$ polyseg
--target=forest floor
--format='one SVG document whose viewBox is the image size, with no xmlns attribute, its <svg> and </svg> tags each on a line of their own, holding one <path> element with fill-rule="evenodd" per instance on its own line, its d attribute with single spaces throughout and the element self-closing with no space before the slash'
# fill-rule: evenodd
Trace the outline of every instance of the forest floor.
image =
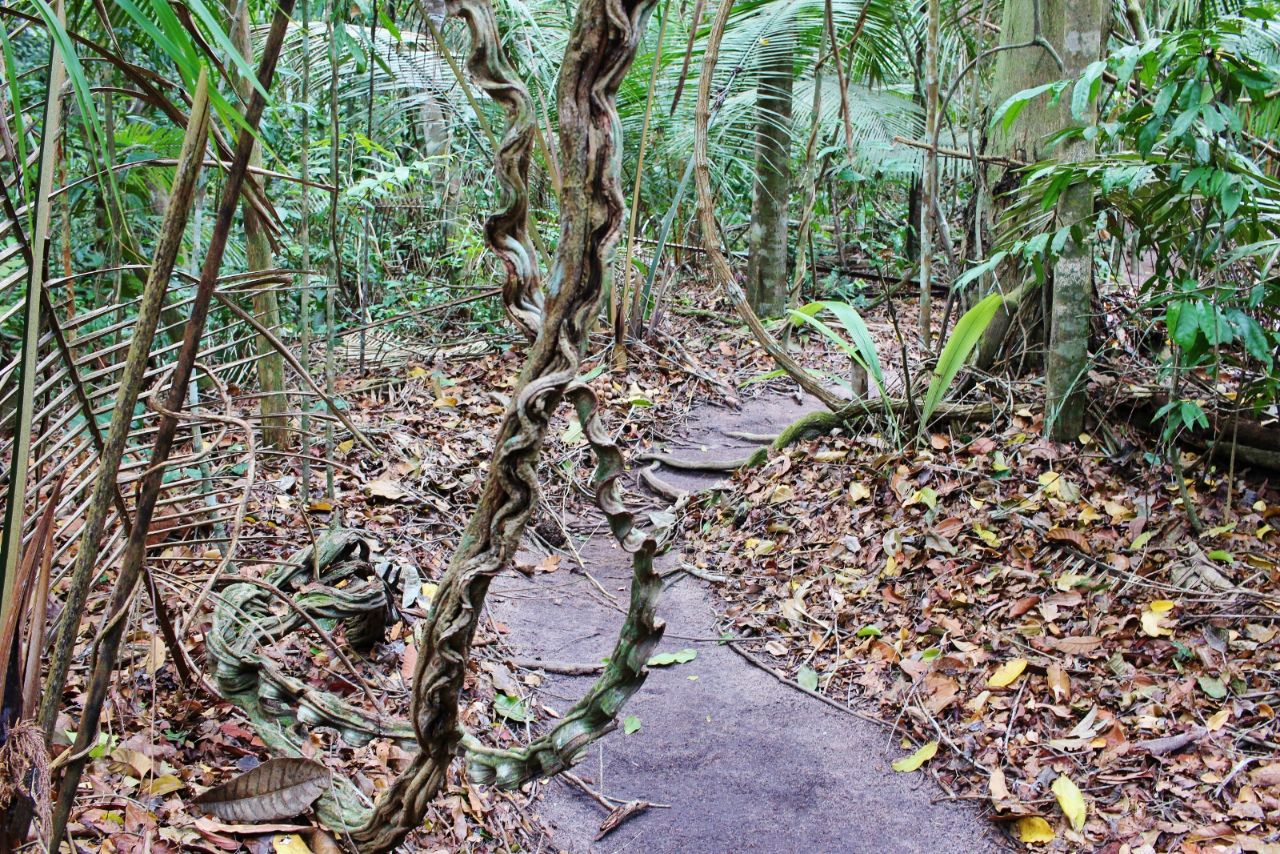
<svg viewBox="0 0 1280 854">
<path fill-rule="evenodd" d="M 660 482 L 697 493 L 660 568 L 671 573 L 658 612 L 669 624 L 659 664 L 623 713 L 628 721 L 594 748 L 578 771 L 581 788 L 559 779 L 511 794 L 475 788 L 455 773 L 415 844 L 418 850 L 664 851 L 991 850 L 1013 844 L 1077 851 L 1274 851 L 1280 822 L 1280 742 L 1274 710 L 1280 688 L 1280 538 L 1271 526 L 1280 509 L 1280 490 L 1263 477 L 1227 476 L 1213 461 L 1183 460 L 1205 532 L 1192 535 L 1168 466 L 1139 435 L 1090 439 L 1083 451 L 1043 441 L 1040 390 L 1024 385 L 977 386 L 1000 410 L 992 425 L 947 424 L 918 442 L 899 443 L 880 429 L 801 442 L 731 476 L 658 468 Z M 519 361 L 518 349 L 443 348 L 386 335 L 371 343 L 368 374 L 344 376 L 339 389 L 357 423 L 378 441 L 378 456 L 348 438 L 339 444 L 335 498 L 326 500 L 317 470 L 310 503 L 302 502 L 294 462 L 269 461 L 251 494 L 237 570 L 260 576 L 329 524 L 361 530 L 376 564 L 395 575 L 410 624 L 423 612 L 474 501 Z M 592 463 L 575 421 L 561 416 L 544 453 L 542 506 L 514 572 L 495 583 L 460 719 L 498 745 L 518 744 L 578 698 L 589 679 L 557 674 L 550 662 L 594 666 L 613 644 L 627 567 L 586 497 Z M 112 850 L 279 850 L 278 838 L 200 816 L 189 796 L 267 758 L 262 744 L 233 707 L 181 690 L 155 641 L 150 615 L 138 610 L 131 667 L 117 683 L 107 739 L 91 768 L 73 832 Z M 744 327 L 678 314 L 652 343 L 635 347 L 629 373 L 606 373 L 607 353 L 583 366 L 627 455 L 662 449 L 704 461 L 737 456 L 747 443 L 728 433 L 775 433 L 809 408 L 783 381 L 751 382 L 774 368 Z M 319 729 L 306 749 L 372 797 L 405 764 L 408 754 L 385 739 L 357 749 Z M 411 625 L 399 623 L 358 669 L 394 713 L 405 715 L 415 652 Z M 315 636 L 303 631 L 266 650 L 293 675 L 359 703 L 361 695 Z M 219 558 L 174 541 L 156 565 L 199 581 Z M 617 807 L 648 800 L 593 848 L 605 811 L 597 799 Z M 898 352 L 887 317 L 867 318 L 885 353 Z M 631 500 L 656 512 L 669 503 L 632 483 Z M 801 359 L 824 364 L 820 342 L 799 340 Z"/>
</svg>

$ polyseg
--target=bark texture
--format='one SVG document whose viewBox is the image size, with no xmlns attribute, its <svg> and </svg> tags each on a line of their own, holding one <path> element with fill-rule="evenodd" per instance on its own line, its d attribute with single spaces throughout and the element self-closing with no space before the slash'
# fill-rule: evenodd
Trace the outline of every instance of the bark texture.
<svg viewBox="0 0 1280 854">
<path fill-rule="evenodd" d="M 1050 437 L 1058 441 L 1074 441 L 1082 431 L 1084 423 L 1091 299 L 1093 292 L 1093 246 L 1071 238 L 1054 265 L 1049 324 L 1049 344 L 1045 362 L 1047 400 L 1046 421 Z M 1069 75 L 1077 75 L 1088 65 L 1101 57 L 1105 40 L 1104 31 L 1111 7 L 1098 0 L 1074 0 L 1066 17 L 1061 54 Z M 1057 224 L 1078 227 L 1081 234 L 1089 233 L 1089 221 L 1093 214 L 1093 194 L 1090 185 L 1078 184 L 1066 188 L 1059 201 Z M 1057 156 L 1062 162 L 1077 162 L 1092 157 L 1094 145 L 1079 140 L 1059 149 Z M 1068 114 L 1064 119 L 1064 125 L 1075 120 Z"/>
<path fill-rule="evenodd" d="M 780 32 L 771 38 L 760 67 L 757 88 L 757 104 L 756 177 L 754 182 L 747 282 L 747 300 L 758 315 L 768 317 L 780 315 L 785 310 L 788 288 L 788 203 L 791 186 L 791 138 L 794 38 L 789 32 Z"/>
<path fill-rule="evenodd" d="M 288 399 L 284 392 L 284 361 L 265 336 L 258 334 L 255 338 L 257 359 L 256 366 L 259 384 L 263 444 L 269 448 L 283 449 L 289 446 Z M 257 209 L 246 198 L 242 208 L 248 272 L 261 272 L 274 268 L 273 252 L 263 219 Z M 279 330 L 281 323 L 278 296 L 273 283 L 255 287 L 252 297 L 254 315 L 268 330 Z M 252 45 L 249 32 L 250 21 L 246 2 L 240 6 L 235 34 L 238 49 L 249 63 L 253 60 Z M 262 168 L 261 146 L 255 143 L 248 168 L 255 170 Z M 241 79 L 238 86 L 240 97 L 247 102 L 253 85 L 246 79 Z"/>
<path fill-rule="evenodd" d="M 1098 0 L 1006 0 L 1001 28 L 1001 45 L 1007 47 L 996 54 L 990 106 L 992 111 L 1019 91 L 1061 79 L 1077 77 L 1090 62 L 1100 58 L 1110 9 Z M 975 359 L 980 368 L 989 369 L 1004 354 L 1047 340 L 1044 317 L 1039 312 L 1024 312 L 1019 325 L 1019 310 L 1029 306 L 1030 288 L 1024 287 L 1024 270 L 1010 264 L 997 275 L 997 285 L 1006 298 L 986 332 Z M 1053 106 L 1045 96 L 1028 103 L 1010 128 L 994 127 L 988 139 L 988 153 L 1031 164 L 1051 156 L 1080 156 L 1051 150 L 1046 143 L 1050 136 L 1072 124 L 1069 93 Z M 1004 169 L 987 181 L 995 197 L 985 208 L 992 211 L 993 223 L 998 223 L 1004 207 L 998 196 L 1016 187 L 1017 175 Z"/>
</svg>

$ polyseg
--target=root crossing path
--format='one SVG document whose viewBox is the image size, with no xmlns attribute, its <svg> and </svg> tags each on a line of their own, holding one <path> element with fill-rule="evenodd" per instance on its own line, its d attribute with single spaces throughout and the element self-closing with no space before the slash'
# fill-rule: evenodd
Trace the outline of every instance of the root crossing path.
<svg viewBox="0 0 1280 854">
<path fill-rule="evenodd" d="M 1005 850 L 997 833 L 970 803 L 934 802 L 943 795 L 923 773 L 897 774 L 889 763 L 903 752 L 888 730 L 834 709 L 778 681 L 714 640 L 717 636 L 717 600 L 704 581 L 677 572 L 671 576 L 658 608 L 668 625 L 659 653 L 695 649 L 697 658 L 682 664 L 653 669 L 644 688 L 628 704 L 624 715 L 639 717 L 640 729 L 628 736 L 621 727 L 594 746 L 576 771 L 596 791 L 621 803 L 635 798 L 671 806 L 636 815 L 599 841 L 594 841 L 606 812 L 589 795 L 561 778 L 548 782 L 536 809 L 555 829 L 547 850 L 573 852 L 642 852 L 646 854 L 707 854 L 725 852 L 924 852 L 942 854 Z M 507 639 L 515 654 L 525 659 L 594 664 L 609 653 L 622 616 L 610 597 L 625 605 L 630 562 L 602 525 L 576 549 L 598 586 L 567 557 L 555 572 L 500 576 L 489 599 L 492 618 L 508 627 Z M 757 447 L 725 433 L 775 433 L 813 407 L 779 395 L 749 401 L 739 412 L 709 407 L 696 410 L 669 452 L 682 458 L 730 459 Z M 562 712 L 583 693 L 593 677 L 549 674 L 536 694 L 540 703 Z M 659 474 L 665 482 L 689 491 L 713 486 L 724 477 L 664 469 Z M 677 541 L 660 560 L 663 572 L 678 568 L 682 545 Z"/>
</svg>

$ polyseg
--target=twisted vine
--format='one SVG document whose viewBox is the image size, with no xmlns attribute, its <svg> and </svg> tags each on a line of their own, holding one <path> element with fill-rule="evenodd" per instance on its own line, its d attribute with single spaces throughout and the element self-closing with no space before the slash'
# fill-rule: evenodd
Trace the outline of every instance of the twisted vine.
<svg viewBox="0 0 1280 854">
<path fill-rule="evenodd" d="M 623 470 L 623 458 L 597 418 L 595 395 L 575 380 L 593 317 L 611 279 L 611 267 L 623 216 L 616 92 L 635 54 L 655 0 L 582 0 L 564 57 L 558 89 L 562 183 L 560 238 L 544 295 L 527 230 L 527 178 L 534 131 L 530 97 L 504 58 L 495 16 L 487 0 L 449 0 L 447 10 L 467 21 L 473 44 L 467 66 L 479 86 L 504 107 L 509 122 L 495 160 L 506 207 L 486 223 L 486 238 L 507 269 L 503 298 L 509 315 L 532 341 L 515 396 L 503 419 L 482 496 L 440 583 L 424 631 L 415 671 L 410 723 L 420 751 L 367 814 L 326 797 L 320 817 L 344 829 L 363 852 L 388 852 L 419 826 L 456 756 L 465 752 L 468 773 L 478 781 L 509 787 L 569 767 L 589 743 L 613 729 L 620 706 L 644 683 L 646 662 L 663 631 L 654 611 L 661 584 L 652 564 L 660 533 L 639 528 L 624 506 L 616 480 Z M 485 747 L 459 727 L 458 704 L 478 620 L 491 579 L 509 565 L 538 498 L 536 464 L 552 416 L 566 396 L 571 401 L 598 460 L 596 498 L 620 544 L 634 555 L 631 606 L 607 668 L 588 694 L 548 732 L 525 747 L 502 750 Z M 406 731 L 392 722 L 370 721 L 368 714 L 340 700 L 309 694 L 253 651 L 260 638 L 292 627 L 293 619 L 260 614 L 250 622 L 250 635 L 215 631 L 209 647 L 215 661 L 228 663 L 216 678 L 260 721 L 296 719 L 334 725 L 355 739 Z M 371 598 L 339 604 L 334 597 L 317 596 L 307 605 L 362 625 L 355 611 L 373 606 Z M 217 627 L 230 626 L 257 600 L 246 590 L 229 591 L 231 602 L 214 614 Z M 284 726 L 262 733 L 269 746 L 289 752 L 296 747 Z"/>
<path fill-rule="evenodd" d="M 247 713 L 270 750 L 296 756 L 301 750 L 293 725 L 327 726 L 337 730 L 348 743 L 361 746 L 378 737 L 411 742 L 415 732 L 406 721 L 374 715 L 288 675 L 257 649 L 260 645 L 280 639 L 309 619 L 341 621 L 346 625 L 348 641 L 358 649 L 370 648 L 382 638 L 387 604 L 381 583 L 372 577 L 367 548 L 356 532 L 340 530 L 327 533 L 318 543 L 299 552 L 270 575 L 264 584 L 244 582 L 228 585 L 219 600 L 207 642 L 215 682 L 222 695 Z M 588 692 L 547 732 L 525 747 L 493 749 L 459 729 L 467 773 L 472 782 L 511 789 L 537 777 L 553 775 L 571 766 L 588 745 L 614 729 L 619 709 L 646 681 L 645 665 L 665 627 L 655 614 L 662 578 L 653 570 L 653 559 L 667 531 L 664 527 L 641 528 L 625 506 L 617 480 L 624 471 L 624 459 L 598 416 L 596 396 L 587 386 L 575 383 L 566 390 L 597 460 L 596 499 L 620 545 L 634 556 L 630 606 L 605 670 Z M 335 790 L 322 797 L 316 811 L 329 827 L 350 831 L 365 824 L 370 817 L 352 784 L 335 774 Z M 290 600 L 287 613 L 274 612 L 271 597 L 302 587 Z M 323 571 L 317 582 L 308 583 L 316 567 Z"/>
<path fill-rule="evenodd" d="M 536 255 L 527 228 L 529 205 L 527 178 L 536 129 L 532 100 L 526 86 L 513 72 L 502 48 L 500 32 L 490 0 L 449 0 L 445 10 L 466 22 L 471 40 L 471 52 L 467 61 L 467 69 L 475 83 L 493 100 L 502 106 L 507 118 L 507 125 L 495 156 L 495 170 L 503 200 L 503 209 L 488 218 L 485 225 L 486 242 L 503 262 L 506 272 L 502 298 L 508 314 L 529 339 L 534 338 L 541 324 L 542 304 Z"/>
<path fill-rule="evenodd" d="M 558 89 L 563 185 L 560 240 L 548 282 L 543 314 L 517 384 L 518 391 L 503 420 L 482 497 L 442 580 L 425 631 L 416 670 L 411 715 L 421 749 L 408 768 L 380 797 L 368 822 L 351 835 L 361 850 L 381 852 L 393 848 L 419 823 L 442 784 L 462 737 L 457 724 L 457 704 L 477 622 L 492 576 L 508 565 L 534 507 L 538 492 L 535 466 L 551 416 L 575 378 L 591 321 L 606 286 L 623 216 L 616 90 L 632 61 L 654 0 L 582 0 L 565 53 Z"/>
</svg>

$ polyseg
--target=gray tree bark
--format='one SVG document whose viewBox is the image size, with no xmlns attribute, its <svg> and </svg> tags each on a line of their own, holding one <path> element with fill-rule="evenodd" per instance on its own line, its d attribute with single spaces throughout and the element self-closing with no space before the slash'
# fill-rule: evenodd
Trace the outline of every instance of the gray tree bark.
<svg viewBox="0 0 1280 854">
<path fill-rule="evenodd" d="M 990 105 L 991 111 L 1021 90 L 1062 79 L 1077 77 L 1088 64 L 1101 57 L 1110 8 L 1099 0 L 1005 0 L 1001 32 L 1001 51 L 996 54 Z M 1043 97 L 1028 103 L 1010 128 L 993 127 L 987 148 L 988 153 L 1030 163 L 1056 156 L 1063 159 L 1084 157 L 1088 153 L 1049 149 L 1047 138 L 1072 124 L 1069 93 L 1053 106 Z M 1005 295 L 1005 302 L 986 331 L 976 357 L 977 365 L 987 370 L 994 364 L 1012 332 L 1014 318 L 1030 289 L 1024 286 L 1024 270 L 1011 263 L 998 273 L 995 284 Z M 1064 254 L 1064 286 L 1078 289 L 1082 265 L 1085 278 L 1091 281 L 1091 259 L 1084 247 L 1068 247 Z M 987 182 L 996 197 L 986 206 L 997 224 L 1004 206 L 998 196 L 1013 188 L 1016 176 L 1004 171 Z M 1085 337 L 1066 345 L 1082 352 L 1087 344 L 1088 327 L 1086 322 L 1065 329 L 1064 335 Z M 1071 219 L 1081 214 L 1079 193 L 1068 189 L 1060 203 L 1071 208 L 1060 212 Z M 1089 293 L 1080 309 L 1080 293 L 1069 294 L 1062 312 L 1079 310 L 1078 318 L 1087 314 Z M 1057 310 L 1050 309 L 1049 333 L 1033 337 L 1049 338 Z M 1057 293 L 1057 271 L 1050 282 L 1051 293 Z"/>
<path fill-rule="evenodd" d="M 767 317 L 780 315 L 786 308 L 788 284 L 788 204 L 791 186 L 791 132 L 794 41 L 791 33 L 781 33 L 773 37 L 759 72 L 757 87 L 757 109 L 756 178 L 754 184 L 746 292 L 749 304 L 759 315 Z"/>
<path fill-rule="evenodd" d="M 284 390 L 284 361 L 265 336 L 257 335 L 255 339 L 263 443 L 269 448 L 283 449 L 289 447 L 288 400 Z M 242 211 L 247 263 L 249 272 L 260 272 L 274 268 L 274 259 L 265 224 L 247 199 L 242 206 Z M 278 297 L 274 285 L 262 285 L 255 289 L 252 298 L 254 316 L 267 328 L 274 331 L 281 329 L 281 321 Z M 242 2 L 237 12 L 237 23 L 234 33 L 236 45 L 246 60 L 252 63 L 253 53 L 249 33 L 249 15 L 247 4 Z M 249 168 L 262 168 L 261 145 L 254 145 Z M 246 102 L 252 91 L 252 83 L 246 78 L 237 81 L 241 96 Z"/>
</svg>

